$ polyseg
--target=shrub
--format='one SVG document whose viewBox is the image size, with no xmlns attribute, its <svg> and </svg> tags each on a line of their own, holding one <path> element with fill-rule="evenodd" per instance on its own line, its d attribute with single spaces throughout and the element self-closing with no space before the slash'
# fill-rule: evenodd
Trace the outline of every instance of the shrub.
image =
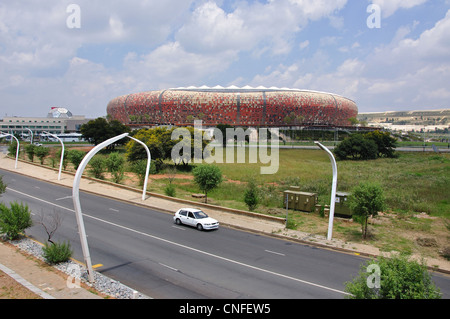
<svg viewBox="0 0 450 319">
<path fill-rule="evenodd" d="M 49 149 L 47 147 L 41 146 L 36 146 L 34 150 L 35 155 L 39 158 L 41 166 L 42 164 L 43 166 L 45 157 L 49 154 Z"/>
<path fill-rule="evenodd" d="M 95 156 L 90 160 L 89 165 L 90 163 L 90 172 L 92 173 L 95 178 L 102 179 L 104 178 L 103 175 L 105 168 L 105 160 L 103 159 L 104 158 L 99 156 Z"/>
<path fill-rule="evenodd" d="M 253 180 L 249 181 L 249 182 L 244 194 L 244 201 L 248 207 L 249 210 L 252 211 L 256 208 L 259 203 L 258 188 L 256 184 Z"/>
<path fill-rule="evenodd" d="M 29 210 L 28 205 L 24 204 L 20 204 L 16 202 L 10 202 L 10 209 L 4 204 L 0 202 L 0 232 L 6 234 L 7 238 L 10 240 L 16 239 L 22 231 L 23 232 L 27 228 L 31 227 L 32 223 L 31 214 Z"/>
<path fill-rule="evenodd" d="M 175 186 L 172 184 L 168 184 L 164 189 L 164 191 L 167 196 L 174 197 L 176 192 Z"/>
<path fill-rule="evenodd" d="M 28 144 L 30 145 L 25 146 L 25 151 L 30 161 L 33 162 L 35 153 L 35 146 L 32 144 Z"/>
<path fill-rule="evenodd" d="M 70 161 L 74 166 L 74 169 L 77 170 L 78 168 L 78 167 L 86 154 L 85 152 L 78 150 L 72 150 L 68 151 L 68 157 Z"/>
<path fill-rule="evenodd" d="M 391 258 L 380 257 L 376 260 L 368 261 L 366 264 L 361 266 L 360 272 L 358 277 L 354 278 L 352 282 L 345 283 L 345 290 L 352 295 L 348 298 L 357 299 L 441 299 L 440 290 L 434 284 L 425 264 L 421 264 L 416 261 L 409 261 L 406 255 L 402 255 Z"/>
<path fill-rule="evenodd" d="M 73 252 L 72 250 L 69 242 L 63 242 L 61 243 L 52 243 L 50 244 L 46 243 L 43 248 L 44 257 L 47 262 L 51 264 L 56 264 L 58 263 L 67 261 L 71 256 Z"/>
</svg>

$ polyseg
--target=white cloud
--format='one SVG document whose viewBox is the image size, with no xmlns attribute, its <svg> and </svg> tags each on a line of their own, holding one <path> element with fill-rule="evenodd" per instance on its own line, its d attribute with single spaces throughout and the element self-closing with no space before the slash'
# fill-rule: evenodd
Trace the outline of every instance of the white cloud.
<svg viewBox="0 0 450 319">
<path fill-rule="evenodd" d="M 422 4 L 426 3 L 428 0 L 370 0 L 371 3 L 375 4 L 380 6 L 381 10 L 382 16 L 386 18 L 392 16 L 397 10 L 402 9 L 409 9 Z"/>
</svg>

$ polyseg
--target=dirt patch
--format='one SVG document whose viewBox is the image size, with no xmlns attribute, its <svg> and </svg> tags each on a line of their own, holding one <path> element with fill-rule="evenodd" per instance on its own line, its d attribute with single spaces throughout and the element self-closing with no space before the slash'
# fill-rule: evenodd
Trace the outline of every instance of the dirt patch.
<svg viewBox="0 0 450 319">
<path fill-rule="evenodd" d="M 36 294 L 35 294 L 12 278 L 4 272 L 0 271 L 0 299 L 43 299 Z"/>
</svg>

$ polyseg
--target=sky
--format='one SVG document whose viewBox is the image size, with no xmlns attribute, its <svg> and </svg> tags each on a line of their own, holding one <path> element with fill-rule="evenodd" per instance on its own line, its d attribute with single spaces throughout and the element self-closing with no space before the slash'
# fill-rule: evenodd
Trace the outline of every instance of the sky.
<svg viewBox="0 0 450 319">
<path fill-rule="evenodd" d="M 0 2 L 0 118 L 7 116 L 46 116 L 51 107 L 65 107 L 75 114 L 93 118 L 106 115 L 107 102 L 118 96 L 138 92 L 190 86 L 248 86 L 282 87 L 330 92 L 349 98 L 357 102 L 359 113 L 450 108 L 450 0 L 179 0 L 129 0 L 125 1 L 67 0 L 15 0 Z"/>
</svg>

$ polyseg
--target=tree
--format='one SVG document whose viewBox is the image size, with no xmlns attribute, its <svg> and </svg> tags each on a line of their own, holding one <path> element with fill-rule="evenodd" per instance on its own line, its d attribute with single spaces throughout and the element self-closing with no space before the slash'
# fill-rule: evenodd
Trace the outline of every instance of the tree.
<svg viewBox="0 0 450 319">
<path fill-rule="evenodd" d="M 244 194 L 244 201 L 248 207 L 249 210 L 252 211 L 256 208 L 259 202 L 258 189 L 258 188 L 256 184 L 253 180 L 250 180 Z"/>
<path fill-rule="evenodd" d="M 378 150 L 376 143 L 373 140 L 364 138 L 364 136 L 360 134 L 353 134 L 348 137 L 338 144 L 334 150 L 335 155 L 338 160 L 345 160 L 348 158 L 355 160 L 362 160 L 373 159 L 377 158 Z"/>
<path fill-rule="evenodd" d="M 125 159 L 117 152 L 115 152 L 110 154 L 107 158 L 105 163 L 108 170 L 112 175 L 115 183 L 119 183 L 123 178 L 124 174 L 124 165 Z"/>
<path fill-rule="evenodd" d="M 101 179 L 104 179 L 103 172 L 104 174 L 105 166 L 105 161 L 103 157 L 99 156 L 94 156 L 89 162 L 90 168 L 89 172 L 90 171 L 93 175 L 95 178 Z"/>
<path fill-rule="evenodd" d="M 194 181 L 205 194 L 205 201 L 207 204 L 207 192 L 217 187 L 222 181 L 222 174 L 221 170 L 217 166 L 209 164 L 202 164 L 193 169 Z"/>
<path fill-rule="evenodd" d="M 35 153 L 35 149 L 36 147 L 32 144 L 28 144 L 30 145 L 25 146 L 25 151 L 27 154 L 30 161 L 33 162 Z"/>
<path fill-rule="evenodd" d="M 395 156 L 394 152 L 397 145 L 397 139 L 393 137 L 392 137 L 390 132 L 383 132 L 376 130 L 378 131 L 369 132 L 363 135 L 367 139 L 373 140 L 376 144 L 378 149 L 378 153 L 377 156 L 380 157 L 386 157 L 391 158 Z"/>
<path fill-rule="evenodd" d="M 351 194 L 348 199 L 349 206 L 352 211 L 354 217 L 361 223 L 362 229 L 363 238 L 366 238 L 367 232 L 368 218 L 371 216 L 376 216 L 380 210 L 381 211 L 385 209 L 385 200 L 382 188 L 378 185 L 373 183 L 367 182 L 361 182 L 358 186 L 354 187 Z"/>
<path fill-rule="evenodd" d="M 108 122 L 104 117 L 100 117 L 86 123 L 81 126 L 80 130 L 84 138 L 95 145 L 97 145 L 113 137 L 124 133 L 128 133 L 131 131 L 129 127 L 120 123 L 119 121 L 115 120 Z M 108 145 L 107 149 L 114 149 L 115 145 L 121 145 L 126 143 L 127 141 L 124 139 L 118 141 L 112 145 Z"/>
<path fill-rule="evenodd" d="M 408 260 L 408 255 L 400 255 L 390 258 L 380 257 L 376 260 L 374 259 L 361 266 L 359 276 L 353 279 L 353 281 L 345 283 L 345 291 L 352 295 L 347 298 L 356 299 L 441 299 L 440 290 L 434 284 L 425 264 Z"/>
<path fill-rule="evenodd" d="M 73 150 L 69 150 L 67 156 L 70 161 L 74 166 L 74 169 L 77 170 L 78 168 L 78 167 L 83 159 L 85 157 L 86 153 L 80 150 L 72 149 Z"/>
<path fill-rule="evenodd" d="M 27 204 L 20 204 L 16 202 L 11 202 L 9 208 L 4 204 L 0 202 L 0 233 L 6 234 L 7 238 L 11 240 L 16 239 L 22 231 L 23 232 L 27 228 L 31 227 L 32 225 L 31 213 L 30 212 Z"/>
<path fill-rule="evenodd" d="M 40 146 L 36 146 L 34 150 L 35 155 L 39 158 L 40 162 L 40 164 L 44 164 L 44 160 L 45 158 L 49 153 L 49 149 L 46 147 Z"/>
</svg>

